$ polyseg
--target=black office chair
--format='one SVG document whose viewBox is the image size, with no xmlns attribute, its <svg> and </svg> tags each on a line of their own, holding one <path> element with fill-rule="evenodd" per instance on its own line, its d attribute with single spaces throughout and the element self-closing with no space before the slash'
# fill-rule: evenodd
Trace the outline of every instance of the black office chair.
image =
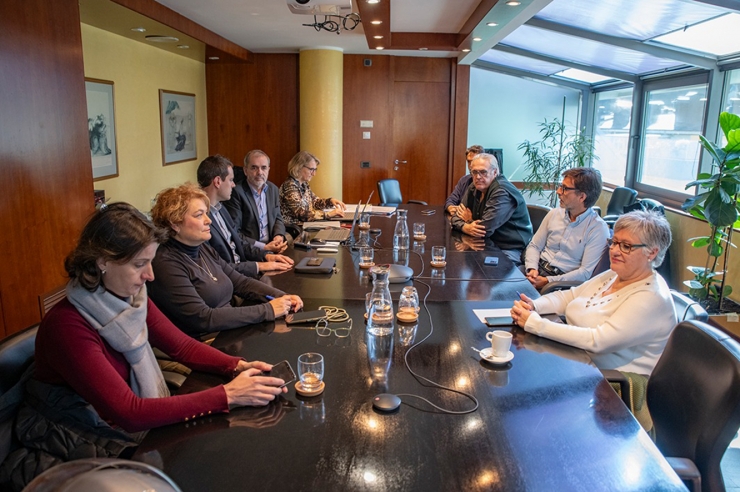
<svg viewBox="0 0 740 492">
<path fill-rule="evenodd" d="M 721 459 L 740 426 L 740 344 L 722 331 L 700 321 L 683 321 L 675 328 L 662 355 L 648 381 L 647 401 L 654 423 L 657 437 L 656 444 L 669 461 L 685 471 L 681 476 L 685 481 L 689 479 L 695 491 L 725 491 L 720 465 Z"/>
<path fill-rule="evenodd" d="M 527 204 L 527 208 L 529 213 L 530 219 L 533 229 L 533 233 L 536 233 L 541 223 L 551 208 L 547 206 L 534 204 Z"/>
<path fill-rule="evenodd" d="M 35 352 L 35 339 L 38 328 L 38 324 L 14 334 L 0 342 L 0 404 L 0 444 L 0 464 L 7 456 L 11 450 L 13 439 L 12 433 L 14 419 L 18 404 L 22 401 L 23 395 L 22 385 L 18 385 L 24 373 L 33 361 Z"/>
<path fill-rule="evenodd" d="M 634 204 L 637 199 L 637 191 L 626 187 L 616 187 L 607 206 L 606 214 L 603 218 L 611 229 L 619 216 L 624 213 L 624 209 Z"/>
<path fill-rule="evenodd" d="M 394 179 L 385 179 L 378 181 L 377 185 L 379 194 L 380 204 L 382 206 L 397 206 L 404 203 L 403 200 L 399 182 Z M 416 200 L 410 200 L 406 203 L 414 203 L 423 205 L 427 205 L 427 202 Z"/>
</svg>

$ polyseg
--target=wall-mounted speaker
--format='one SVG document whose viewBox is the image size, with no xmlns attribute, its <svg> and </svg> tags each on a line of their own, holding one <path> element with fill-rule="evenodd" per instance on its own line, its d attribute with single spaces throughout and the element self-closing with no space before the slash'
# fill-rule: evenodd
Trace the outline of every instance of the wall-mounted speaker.
<svg viewBox="0 0 740 492">
<path fill-rule="evenodd" d="M 363 63 L 365 67 L 368 67 L 372 66 L 372 60 L 367 58 L 363 60 Z"/>
</svg>

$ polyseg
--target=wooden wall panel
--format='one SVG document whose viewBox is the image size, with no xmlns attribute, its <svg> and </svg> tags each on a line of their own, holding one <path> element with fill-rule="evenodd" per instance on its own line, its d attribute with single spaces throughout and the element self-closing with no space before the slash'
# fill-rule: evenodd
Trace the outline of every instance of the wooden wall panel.
<svg viewBox="0 0 740 492">
<path fill-rule="evenodd" d="M 457 183 L 460 177 L 466 173 L 466 166 L 465 151 L 467 147 L 469 107 L 470 69 L 470 65 L 452 65 L 454 85 L 452 106 L 453 110 L 452 122 L 453 120 L 451 154 L 450 158 L 452 165 L 450 166 L 451 174 L 448 178 L 448 195 Z"/>
<path fill-rule="evenodd" d="M 455 63 L 455 59 L 449 58 L 429 58 L 407 57 L 394 57 L 394 80 L 398 82 L 427 82 L 450 83 L 451 79 L 450 64 Z"/>
<path fill-rule="evenodd" d="M 287 176 L 287 163 L 299 149 L 298 93 L 298 54 L 254 54 L 254 63 L 207 63 L 206 72 L 209 154 L 219 153 L 229 158 L 236 165 L 242 165 L 245 154 L 252 149 L 259 148 L 271 157 L 270 180 L 279 186 Z"/>
<path fill-rule="evenodd" d="M 0 134 L 0 220 L 4 225 L 4 231 L 0 236 L 0 257 L 4 258 L 0 274 L 0 298 L 2 302 L 2 334 L 7 335 L 39 321 L 38 295 L 64 283 L 63 260 L 72 248 L 87 217 L 93 210 L 93 183 L 86 120 L 87 116 L 78 0 L 7 0 L 0 3 L 0 121 L 3 130 Z"/>
<path fill-rule="evenodd" d="M 344 55 L 344 59 L 343 122 L 343 200 L 348 203 L 357 203 L 361 200 L 365 201 L 372 190 L 377 189 L 376 182 L 388 176 L 392 143 L 391 112 L 391 91 L 392 87 L 391 66 L 391 56 Z M 360 128 L 360 120 L 373 120 L 373 128 Z M 369 131 L 372 139 L 366 140 L 362 138 L 363 131 Z M 362 161 L 370 162 L 370 168 L 360 168 Z M 371 67 L 364 66 L 364 59 L 372 61 Z M 379 203 L 377 191 L 373 197 L 373 203 Z"/>
</svg>

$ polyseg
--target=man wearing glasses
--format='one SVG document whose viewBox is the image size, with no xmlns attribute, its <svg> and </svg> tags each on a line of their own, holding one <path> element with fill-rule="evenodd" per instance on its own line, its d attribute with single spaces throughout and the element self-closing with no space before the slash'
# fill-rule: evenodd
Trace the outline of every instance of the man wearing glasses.
<svg viewBox="0 0 740 492">
<path fill-rule="evenodd" d="M 461 202 L 451 220 L 453 228 L 473 237 L 490 238 L 517 266 L 521 264 L 521 255 L 532 237 L 532 227 L 525 201 L 519 190 L 504 177 L 500 175 L 496 157 L 490 154 L 481 153 L 474 158 L 470 165 L 472 182 L 463 195 Z"/>
<path fill-rule="evenodd" d="M 458 207 L 465 192 L 472 182 L 472 175 L 468 174 L 460 178 L 460 179 L 452 192 L 445 202 L 445 209 L 450 215 L 455 215 Z M 466 149 L 466 164 L 469 170 L 473 159 L 477 155 L 484 152 L 483 146 L 478 145 L 472 145 Z"/>
<path fill-rule="evenodd" d="M 287 248 L 286 231 L 279 203 L 279 192 L 276 185 L 268 181 L 270 165 L 270 160 L 266 153 L 260 150 L 252 150 L 245 156 L 244 161 L 243 176 L 235 167 L 235 173 L 237 185 L 230 199 L 224 204 L 237 226 L 244 239 L 260 249 L 272 253 L 281 253 Z"/>
<path fill-rule="evenodd" d="M 563 179 L 557 189 L 560 207 L 553 209 L 547 214 L 526 250 L 525 259 L 526 277 L 539 290 L 550 281 L 585 281 L 589 279 L 606 249 L 606 242 L 609 237 L 609 228 L 592 207 L 596 202 L 602 190 L 602 180 L 599 171 L 592 168 L 582 167 L 566 170 L 563 174 Z"/>
</svg>

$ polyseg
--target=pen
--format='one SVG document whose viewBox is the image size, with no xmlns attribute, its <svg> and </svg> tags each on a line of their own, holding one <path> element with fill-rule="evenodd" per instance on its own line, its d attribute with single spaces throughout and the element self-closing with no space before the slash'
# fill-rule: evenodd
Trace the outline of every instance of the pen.
<svg viewBox="0 0 740 492">
<path fill-rule="evenodd" d="M 269 301 L 274 300 L 275 298 L 275 297 L 268 295 L 263 296 Z"/>
<path fill-rule="evenodd" d="M 517 295 L 518 299 L 521 299 L 522 294 L 519 291 L 515 291 Z"/>
</svg>

